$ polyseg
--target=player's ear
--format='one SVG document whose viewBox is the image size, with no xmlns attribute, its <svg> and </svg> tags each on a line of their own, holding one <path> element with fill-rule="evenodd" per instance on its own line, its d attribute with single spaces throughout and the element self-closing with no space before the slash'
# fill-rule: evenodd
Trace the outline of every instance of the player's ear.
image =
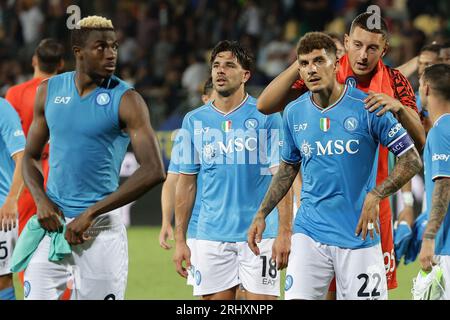
<svg viewBox="0 0 450 320">
<path fill-rule="evenodd" d="M 38 64 L 38 60 L 36 55 L 35 53 L 32 57 L 32 67 L 35 68 Z"/>
<path fill-rule="evenodd" d="M 248 70 L 244 70 L 243 80 L 242 81 L 244 84 L 249 80 L 251 76 L 251 72 Z"/>
<path fill-rule="evenodd" d="M 381 56 L 381 58 L 383 58 L 387 52 L 389 47 L 389 43 L 386 39 L 385 43 Z"/>
<path fill-rule="evenodd" d="M 73 46 L 72 48 L 75 58 L 76 58 L 80 59 L 81 57 L 81 47 L 77 46 Z"/>
<path fill-rule="evenodd" d="M 65 65 L 65 63 L 64 59 L 61 59 L 61 60 L 58 65 L 57 70 L 58 72 L 63 70 Z"/>
<path fill-rule="evenodd" d="M 347 34 L 345 34 L 344 37 L 344 46 L 346 51 L 349 51 L 350 39 L 349 35 Z"/>
</svg>

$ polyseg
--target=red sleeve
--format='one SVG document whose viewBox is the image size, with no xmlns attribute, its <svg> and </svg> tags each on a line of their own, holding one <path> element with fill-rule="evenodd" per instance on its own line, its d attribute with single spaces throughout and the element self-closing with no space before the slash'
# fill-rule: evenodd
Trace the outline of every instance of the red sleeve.
<svg viewBox="0 0 450 320">
<path fill-rule="evenodd" d="M 389 69 L 391 76 L 391 82 L 393 90 L 394 90 L 395 98 L 400 101 L 403 105 L 411 108 L 418 113 L 416 102 L 415 95 L 410 83 L 406 77 L 399 71 L 395 69 Z"/>
<path fill-rule="evenodd" d="M 302 94 L 308 91 L 308 89 L 303 80 L 301 79 L 297 80 L 296 80 L 292 86 L 290 87 L 295 90 L 299 90 L 301 93 Z"/>
<path fill-rule="evenodd" d="M 17 94 L 14 93 L 14 89 L 13 88 L 9 88 L 6 93 L 5 98 L 16 110 L 17 111 L 18 111 L 16 107 L 17 103 L 16 99 L 17 95 Z"/>
</svg>

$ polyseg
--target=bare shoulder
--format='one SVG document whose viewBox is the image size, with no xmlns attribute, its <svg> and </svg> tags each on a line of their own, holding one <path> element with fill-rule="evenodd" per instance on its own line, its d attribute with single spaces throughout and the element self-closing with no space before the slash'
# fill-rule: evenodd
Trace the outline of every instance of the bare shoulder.
<svg viewBox="0 0 450 320">
<path fill-rule="evenodd" d="M 147 105 L 145 101 L 141 95 L 133 89 L 130 89 L 123 94 L 120 105 L 119 112 L 120 119 L 124 127 L 128 126 L 132 123 L 140 122 L 149 118 L 149 113 Z"/>
</svg>

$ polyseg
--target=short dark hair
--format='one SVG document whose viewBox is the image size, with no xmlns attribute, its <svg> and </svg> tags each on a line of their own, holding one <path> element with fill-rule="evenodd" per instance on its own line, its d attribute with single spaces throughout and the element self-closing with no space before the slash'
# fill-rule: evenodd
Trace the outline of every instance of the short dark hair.
<svg viewBox="0 0 450 320">
<path fill-rule="evenodd" d="M 39 69 L 43 72 L 49 74 L 55 73 L 63 58 L 64 54 L 64 46 L 55 40 L 50 38 L 42 40 L 39 44 L 35 51 L 35 54 L 37 58 Z"/>
<path fill-rule="evenodd" d="M 210 95 L 213 89 L 213 84 L 212 79 L 210 76 L 207 81 L 204 83 L 203 90 L 202 94 L 205 95 Z"/>
<path fill-rule="evenodd" d="M 388 29 L 387 24 L 384 18 L 379 15 L 375 13 L 364 12 L 359 15 L 352 21 L 350 29 L 350 34 L 353 32 L 356 27 L 360 27 L 366 31 L 379 34 L 382 34 L 384 39 L 388 39 Z M 369 24 L 373 23 L 368 19 L 374 19 L 372 18 L 378 19 L 380 22 L 380 28 L 369 28 Z"/>
<path fill-rule="evenodd" d="M 423 46 L 420 50 L 419 54 L 426 51 L 431 52 L 433 52 L 439 55 L 441 47 L 441 45 L 435 43 L 431 43 L 433 44 L 430 44 Z"/>
<path fill-rule="evenodd" d="M 440 96 L 446 100 L 450 102 L 450 65 L 441 63 L 438 63 L 425 68 L 423 75 L 423 79 L 429 83 L 431 88 Z"/>
<path fill-rule="evenodd" d="M 237 59 L 237 60 L 244 70 L 251 70 L 253 64 L 254 58 L 251 54 L 246 48 L 242 46 L 236 41 L 223 40 L 218 43 L 212 50 L 210 62 L 213 63 L 217 55 L 221 52 L 230 51 Z"/>
<path fill-rule="evenodd" d="M 76 46 L 83 47 L 88 39 L 89 35 L 92 31 L 115 31 L 111 21 L 103 17 L 97 16 L 89 16 L 84 18 L 78 22 L 77 27 L 72 30 L 71 35 L 71 45 Z"/>
<path fill-rule="evenodd" d="M 307 54 L 317 49 L 319 50 L 324 49 L 329 54 L 336 55 L 337 49 L 336 45 L 332 38 L 328 35 L 322 32 L 308 32 L 302 37 L 300 39 L 297 45 L 297 56 L 301 54 Z"/>
</svg>

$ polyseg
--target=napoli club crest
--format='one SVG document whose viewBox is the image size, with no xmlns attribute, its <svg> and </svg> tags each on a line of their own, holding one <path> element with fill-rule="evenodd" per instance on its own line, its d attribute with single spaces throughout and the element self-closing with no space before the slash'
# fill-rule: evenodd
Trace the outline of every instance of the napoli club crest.
<svg viewBox="0 0 450 320">
<path fill-rule="evenodd" d="M 105 92 L 101 92 L 103 93 L 99 93 L 96 98 L 96 103 L 101 106 L 107 105 L 110 101 L 111 99 L 109 94 Z"/>
<path fill-rule="evenodd" d="M 347 85 L 351 87 L 356 87 L 357 85 L 356 78 L 351 76 L 347 78 L 345 82 L 346 84 Z"/>
</svg>

